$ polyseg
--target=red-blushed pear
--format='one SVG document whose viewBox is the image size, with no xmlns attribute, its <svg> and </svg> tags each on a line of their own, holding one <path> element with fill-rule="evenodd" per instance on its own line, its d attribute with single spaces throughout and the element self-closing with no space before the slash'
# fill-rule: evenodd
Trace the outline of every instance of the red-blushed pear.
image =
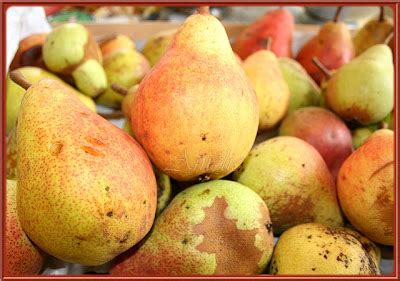
<svg viewBox="0 0 400 281">
<path fill-rule="evenodd" d="M 326 23 L 320 29 L 318 34 L 311 39 L 302 47 L 297 56 L 296 59 L 306 70 L 315 81 L 320 85 L 323 75 L 316 66 L 312 62 L 313 57 L 317 57 L 329 70 L 334 70 L 349 62 L 353 58 L 355 53 L 351 35 L 349 30 L 345 23 L 337 22 L 341 7 L 339 7 L 334 20 Z"/>
<path fill-rule="evenodd" d="M 103 264 L 133 246 L 147 234 L 151 227 L 155 216 L 157 195 L 156 181 L 151 164 L 144 151 L 133 138 L 89 109 L 70 91 L 66 91 L 60 82 L 49 79 L 43 79 L 32 85 L 17 72 L 10 72 L 10 78 L 27 90 L 22 101 L 17 124 L 17 156 L 18 178 L 17 203 L 18 214 L 22 227 L 32 241 L 47 253 L 65 261 L 87 265 L 98 265 Z"/>
<path fill-rule="evenodd" d="M 393 245 L 394 241 L 394 187 L 395 180 L 394 173 L 394 135 L 393 131 L 386 129 L 381 129 L 372 134 L 343 164 L 339 172 L 337 181 L 338 195 L 341 207 L 345 215 L 350 222 L 356 229 L 375 242 L 385 245 Z"/>
<path fill-rule="evenodd" d="M 292 37 L 294 29 L 294 19 L 292 14 L 286 9 L 280 9 L 268 12 L 245 29 L 236 39 L 233 45 L 233 49 L 243 60 L 253 53 L 260 50 L 264 49 L 265 42 L 269 37 L 272 38 L 272 42 L 271 51 L 278 57 L 291 57 Z"/>
<path fill-rule="evenodd" d="M 216 18 L 210 15 L 207 8 L 201 7 L 199 12 L 187 18 L 174 37 L 166 52 L 141 82 L 136 92 L 131 111 L 132 128 L 136 139 L 140 142 L 155 165 L 165 173 L 176 180 L 183 181 L 218 179 L 227 175 L 237 168 L 251 149 L 256 136 L 259 116 L 257 98 L 250 83 L 232 50 L 224 27 Z"/>
<path fill-rule="evenodd" d="M 297 137 L 304 140 L 314 146 L 324 159 L 335 180 L 337 175 L 337 174 L 342 164 L 352 152 L 352 138 L 351 133 L 344 122 L 333 113 L 331 111 L 317 107 L 304 107 L 293 112 L 284 119 L 279 129 L 279 135 L 286 136 L 284 135 Z"/>
<path fill-rule="evenodd" d="M 7 180 L 6 187 L 6 219 L 5 226 L 6 224 L 5 235 L 5 256 L 2 256 L 5 260 L 4 268 L 6 276 L 18 276 L 38 274 L 43 266 L 45 258 L 45 254 L 31 242 L 23 230 L 19 221 L 17 210 L 17 182 L 13 180 Z"/>
<path fill-rule="evenodd" d="M 268 208 L 260 197 L 250 189 L 240 184 L 225 180 L 217 180 L 195 185 L 186 189 L 178 194 L 156 220 L 153 230 L 141 246 L 123 254 L 117 259 L 110 272 L 111 276 L 165 276 L 188 275 L 252 275 L 263 272 L 270 259 L 273 249 L 273 243 L 272 226 Z"/>
<path fill-rule="evenodd" d="M 9 69 L 10 71 L 21 67 L 28 66 L 34 66 L 42 68 L 45 68 L 45 66 L 42 55 L 42 47 L 46 39 L 47 33 L 35 33 L 21 40 L 19 43 L 18 49 L 10 65 Z"/>
</svg>

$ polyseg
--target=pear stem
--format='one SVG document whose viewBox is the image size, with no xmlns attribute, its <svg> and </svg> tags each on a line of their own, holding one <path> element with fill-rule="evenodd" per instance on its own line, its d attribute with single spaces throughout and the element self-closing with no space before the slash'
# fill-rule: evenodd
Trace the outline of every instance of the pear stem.
<svg viewBox="0 0 400 281">
<path fill-rule="evenodd" d="M 325 65 L 323 65 L 321 61 L 316 57 L 314 56 L 312 59 L 312 61 L 317 68 L 325 75 L 325 77 L 329 79 L 332 75 L 332 72 L 328 69 L 327 69 Z"/>
<path fill-rule="evenodd" d="M 24 77 L 24 75 L 18 70 L 14 70 L 9 73 L 11 80 L 26 90 L 29 90 L 27 89 L 33 85 Z"/>
<path fill-rule="evenodd" d="M 115 111 L 108 113 L 99 113 L 97 114 L 104 118 L 108 120 L 111 119 L 119 119 L 124 117 L 124 115 L 122 111 L 118 110 L 119 111 Z"/>
<path fill-rule="evenodd" d="M 333 22 L 337 22 L 338 20 L 343 7 L 342 6 L 338 6 L 337 10 L 336 11 L 335 15 L 333 19 Z"/>
<path fill-rule="evenodd" d="M 379 22 L 383 22 L 384 20 L 385 15 L 384 10 L 384 6 L 380 6 L 380 7 Z"/>
<path fill-rule="evenodd" d="M 197 9 L 197 11 L 199 14 L 206 15 L 210 14 L 209 6 L 199 6 Z"/>
<path fill-rule="evenodd" d="M 388 45 L 393 37 L 394 36 L 394 32 L 392 31 L 386 38 L 384 42 L 384 44 Z"/>
<path fill-rule="evenodd" d="M 271 50 L 272 42 L 273 38 L 272 40 L 272 37 L 268 37 L 263 40 L 262 41 L 262 47 L 266 50 Z"/>
<path fill-rule="evenodd" d="M 121 85 L 117 83 L 113 83 L 111 86 L 112 90 L 113 90 L 119 94 L 123 96 L 126 96 L 128 93 L 128 89 Z"/>
</svg>

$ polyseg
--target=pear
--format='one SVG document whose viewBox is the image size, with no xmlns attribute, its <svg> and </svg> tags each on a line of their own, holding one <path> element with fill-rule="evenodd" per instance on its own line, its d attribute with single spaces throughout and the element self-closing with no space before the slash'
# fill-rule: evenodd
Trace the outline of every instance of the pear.
<svg viewBox="0 0 400 281">
<path fill-rule="evenodd" d="M 28 66 L 34 66 L 42 68 L 45 68 L 45 65 L 43 61 L 42 54 L 42 47 L 47 37 L 47 33 L 34 33 L 21 40 L 18 47 L 17 51 L 10 65 L 9 70 L 14 70 L 21 67 Z"/>
<path fill-rule="evenodd" d="M 124 97 L 122 101 L 122 110 L 126 118 L 129 120 L 131 119 L 131 109 L 135 95 L 136 92 L 139 86 L 138 84 L 129 89 Z"/>
<path fill-rule="evenodd" d="M 16 179 L 17 175 L 17 153 L 16 132 L 16 127 L 14 127 L 11 131 L 9 135 L 7 136 L 6 153 L 6 171 L 7 179 Z"/>
<path fill-rule="evenodd" d="M 15 125 L 17 119 L 21 101 L 25 93 L 25 90 L 10 79 L 9 75 L 7 75 L 6 81 L 7 99 L 6 97 L 7 119 L 7 132 L 8 134 Z M 62 82 L 62 80 L 53 74 L 46 71 L 40 68 L 36 67 L 23 67 L 18 69 L 30 83 L 35 83 L 44 78 L 48 78 Z M 78 96 L 81 101 L 93 111 L 96 111 L 96 105 L 93 100 L 89 97 L 79 92 L 69 85 L 63 82 L 63 85 Z"/>
<path fill-rule="evenodd" d="M 380 6 L 380 16 L 376 19 L 372 19 L 365 24 L 360 30 L 358 30 L 353 39 L 355 50 L 357 56 L 361 54 L 373 45 L 385 43 L 386 38 L 393 32 L 393 24 L 392 20 L 384 16 L 384 6 Z"/>
<path fill-rule="evenodd" d="M 360 127 L 353 130 L 352 135 L 352 142 L 354 149 L 358 149 L 373 133 L 373 132 L 377 130 L 377 126 L 375 125 L 371 125 L 367 127 Z"/>
<path fill-rule="evenodd" d="M 125 119 L 123 125 L 123 130 L 127 133 L 132 137 L 134 137 L 134 133 L 131 126 L 131 121 L 127 119 Z"/>
<path fill-rule="evenodd" d="M 173 29 L 169 30 L 165 30 L 157 33 L 149 38 L 144 45 L 142 53 L 148 60 L 151 66 L 154 66 L 165 52 L 166 50 L 169 46 L 177 30 L 176 29 Z"/>
<path fill-rule="evenodd" d="M 107 80 L 106 75 L 102 66 L 102 57 L 99 47 L 91 34 L 83 25 L 76 23 L 69 23 L 56 27 L 53 31 L 49 33 L 43 46 L 43 59 L 47 68 L 51 71 L 55 73 L 61 74 L 67 77 L 72 76 L 77 88 L 85 94 L 91 97 L 95 97 L 102 93 L 105 89 L 107 84 Z"/>
<path fill-rule="evenodd" d="M 316 106 L 320 105 L 321 99 L 321 91 L 318 85 L 314 81 L 308 74 L 304 68 L 298 62 L 293 59 L 289 58 L 279 58 L 278 60 L 280 69 L 287 84 L 290 92 L 290 97 L 288 109 L 288 114 L 302 107 L 312 106 Z"/>
<path fill-rule="evenodd" d="M 352 152 L 352 139 L 350 131 L 344 122 L 333 113 L 331 111 L 317 107 L 305 107 L 300 109 L 299 109 L 290 114 L 283 120 L 279 129 L 279 135 L 285 136 L 293 136 L 304 140 L 317 149 L 325 161 L 335 180 L 342 163 Z"/>
<path fill-rule="evenodd" d="M 120 108 L 123 97 L 112 89 L 111 85 L 116 83 L 124 87 L 129 88 L 139 83 L 144 76 L 149 72 L 150 66 L 146 58 L 136 50 L 132 49 L 124 49 L 110 54 L 104 59 L 104 63 L 103 65 L 107 76 L 108 84 L 107 88 L 104 93 L 100 95 L 97 101 L 100 104 L 115 108 Z"/>
<path fill-rule="evenodd" d="M 12 78 L 28 89 L 21 104 L 17 128 L 17 147 L 18 185 L 17 200 L 18 214 L 23 228 L 31 240 L 46 252 L 64 261 L 89 265 L 98 265 L 103 264 L 134 245 L 144 237 L 150 229 L 154 219 L 156 207 L 156 181 L 151 164 L 144 151 L 133 138 L 84 106 L 74 94 L 66 90 L 60 82 L 49 79 L 43 79 L 31 86 L 17 73 L 12 73 Z"/>
<path fill-rule="evenodd" d="M 136 47 L 135 43 L 131 40 L 128 36 L 120 34 L 121 35 L 113 36 L 112 38 L 108 38 L 108 40 L 104 40 L 104 41 L 100 43 L 100 48 L 103 58 L 104 59 L 105 59 L 110 55 L 121 50 L 134 50 Z"/>
<path fill-rule="evenodd" d="M 6 224 L 5 233 L 5 255 L 3 256 L 5 264 L 4 268 L 6 276 L 18 276 L 38 274 L 43 266 L 45 258 L 45 254 L 31 242 L 23 230 L 19 221 L 17 210 L 17 182 L 13 180 L 7 180 L 6 185 L 6 209 L 5 226 Z"/>
<path fill-rule="evenodd" d="M 352 230 L 340 227 L 336 228 L 321 224 L 315 223 L 308 223 L 293 227 L 283 233 L 278 241 L 273 254 L 269 268 L 269 273 L 279 275 L 283 274 L 290 275 L 351 275 L 380 275 L 379 260 L 375 251 L 370 248 L 376 249 L 379 254 L 379 249 L 370 241 L 367 238 Z"/>
<path fill-rule="evenodd" d="M 313 37 L 302 47 L 297 55 L 296 59 L 306 70 L 313 79 L 319 84 L 320 84 L 323 77 L 322 73 L 318 69 L 312 62 L 312 58 L 316 57 L 330 70 L 334 70 L 346 64 L 352 60 L 355 54 L 354 48 L 350 31 L 349 30 L 345 23 L 338 22 L 338 18 L 342 7 L 338 7 L 337 12 L 333 21 L 326 22 L 321 28 L 316 36 Z"/>
<path fill-rule="evenodd" d="M 268 263 L 273 252 L 273 243 L 272 226 L 267 207 L 259 196 L 247 187 L 234 182 L 223 180 L 217 180 L 195 185 L 178 194 L 156 220 L 153 230 L 145 241 L 137 250 L 121 256 L 113 266 L 110 272 L 111 275 L 127 276 L 152 276 L 159 275 L 163 276 L 213 274 L 234 275 L 251 275 L 262 272 Z"/>
<path fill-rule="evenodd" d="M 394 241 L 393 223 L 394 217 L 394 183 L 395 179 L 394 174 L 394 135 L 393 131 L 386 129 L 381 129 L 372 134 L 351 156 L 347 158 L 340 169 L 337 182 L 338 196 L 342 210 L 350 222 L 356 229 L 375 242 L 385 245 L 393 245 Z"/>
<path fill-rule="evenodd" d="M 274 53 L 268 50 L 260 50 L 247 57 L 242 66 L 247 76 L 251 82 L 257 95 L 259 106 L 259 131 L 267 130 L 274 128 L 285 115 L 287 113 L 290 95 L 289 89 L 280 69 L 278 61 Z"/>
<path fill-rule="evenodd" d="M 217 19 L 209 14 L 206 8 L 201 8 L 200 13 L 190 16 L 178 30 L 170 46 L 158 62 L 141 82 L 135 96 L 131 111 L 132 128 L 136 138 L 143 146 L 153 163 L 162 171 L 175 180 L 186 181 L 217 179 L 226 176 L 238 167 L 250 150 L 254 142 L 258 126 L 258 105 L 255 93 L 242 68 L 238 63 L 232 50 L 224 27 Z"/>
<path fill-rule="evenodd" d="M 268 40 L 268 38 L 272 38 L 271 50 L 277 57 L 291 57 L 292 53 L 292 38 L 294 30 L 294 18 L 291 12 L 285 9 L 279 9 L 268 12 L 251 24 L 239 34 L 233 45 L 233 50 L 244 60 L 252 54 L 260 50 L 264 49 L 264 41 Z"/>
<path fill-rule="evenodd" d="M 154 168 L 157 182 L 157 204 L 156 215 L 158 216 L 165 208 L 168 204 L 170 200 L 172 195 L 171 192 L 171 182 L 169 177 L 165 174 L 160 171 L 156 168 Z"/>
<path fill-rule="evenodd" d="M 392 111 L 394 104 L 394 70 L 391 51 L 389 47 L 383 44 L 379 44 L 372 47 L 356 58 L 336 71 L 329 80 L 327 88 L 326 101 L 329 107 L 345 120 L 355 121 L 363 125 L 367 125 L 379 122 L 381 120 Z"/>
<path fill-rule="evenodd" d="M 317 222 L 335 226 L 343 226 L 343 220 L 337 200 L 334 181 L 322 157 L 314 147 L 299 138 L 287 136 L 273 138 L 256 145 L 238 170 L 233 175 L 234 180 L 252 189 L 260 195 L 269 208 L 274 226 L 274 233 L 278 234 L 295 225 L 310 222 Z"/>
</svg>

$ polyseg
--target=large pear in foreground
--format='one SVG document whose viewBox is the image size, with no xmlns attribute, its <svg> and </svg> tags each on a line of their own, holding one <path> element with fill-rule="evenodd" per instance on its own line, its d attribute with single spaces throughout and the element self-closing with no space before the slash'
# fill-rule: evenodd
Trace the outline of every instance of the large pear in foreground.
<svg viewBox="0 0 400 281">
<path fill-rule="evenodd" d="M 151 164 L 145 153 L 135 140 L 121 130 L 90 110 L 80 102 L 77 96 L 64 89 L 60 82 L 48 79 L 44 79 L 29 88 L 22 101 L 17 126 L 17 157 L 18 175 L 17 208 L 22 227 L 33 242 L 50 254 L 65 261 L 90 265 L 100 265 L 110 260 L 120 253 L 130 248 L 145 236 L 150 229 L 155 215 L 156 205 L 156 182 Z"/>
<path fill-rule="evenodd" d="M 249 152 L 254 142 L 258 126 L 258 109 L 257 98 L 244 72 L 238 63 L 229 43 L 228 37 L 222 24 L 203 8 L 200 13 L 190 16 L 178 31 L 166 52 L 154 67 L 141 82 L 132 106 L 132 127 L 137 140 L 141 143 L 154 164 L 164 172 L 176 180 L 187 181 L 199 179 L 218 179 L 228 174 L 237 168 Z"/>
</svg>

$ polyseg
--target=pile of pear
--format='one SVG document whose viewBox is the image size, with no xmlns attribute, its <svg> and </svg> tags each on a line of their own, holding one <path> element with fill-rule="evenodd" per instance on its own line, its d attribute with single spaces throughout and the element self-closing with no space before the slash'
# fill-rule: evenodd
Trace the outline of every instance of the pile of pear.
<svg viewBox="0 0 400 281">
<path fill-rule="evenodd" d="M 159 32 L 148 39 L 141 54 L 131 38 L 123 34 L 97 40 L 82 24 L 70 23 L 59 26 L 48 34 L 37 34 L 22 40 L 7 77 L 7 160 L 5 269 L 7 275 L 20 276 L 42 273 L 47 257 L 52 256 L 66 262 L 95 266 L 111 263 L 110 276 L 242 275 L 268 274 L 341 275 L 380 274 L 381 247 L 394 245 L 394 71 L 392 49 L 387 46 L 393 35 L 393 25 L 382 12 L 353 35 L 345 24 L 339 21 L 340 6 L 334 20 L 325 23 L 317 34 L 306 43 L 296 55 L 292 51 L 292 38 L 295 27 L 293 16 L 285 9 L 268 12 L 247 27 L 235 38 L 229 38 L 222 23 L 209 13 L 208 7 L 201 7 L 177 29 Z M 113 108 L 112 114 L 96 113 L 96 104 Z M 108 119 L 125 118 L 123 129 L 116 127 Z"/>
</svg>

